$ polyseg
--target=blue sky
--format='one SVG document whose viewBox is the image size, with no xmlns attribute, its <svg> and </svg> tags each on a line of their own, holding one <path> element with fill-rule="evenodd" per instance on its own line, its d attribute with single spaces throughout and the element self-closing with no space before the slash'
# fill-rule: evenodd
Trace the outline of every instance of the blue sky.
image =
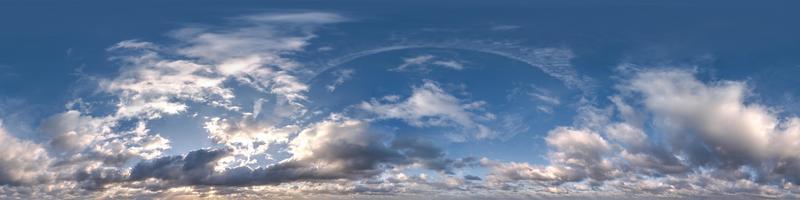
<svg viewBox="0 0 800 200">
<path fill-rule="evenodd" d="M 797 198 L 800 184 L 800 127 L 799 80 L 800 70 L 800 29 L 795 24 L 797 2 L 693 1 L 289 1 L 194 1 L 84 2 L 10 1 L 0 3 L 0 96 L 0 199 L 232 198 L 323 199 L 416 199 L 645 198 Z"/>
</svg>

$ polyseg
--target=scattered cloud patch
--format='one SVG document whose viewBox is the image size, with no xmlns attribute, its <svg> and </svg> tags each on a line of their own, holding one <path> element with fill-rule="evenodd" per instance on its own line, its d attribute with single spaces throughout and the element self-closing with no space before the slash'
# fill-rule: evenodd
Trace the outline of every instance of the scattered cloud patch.
<svg viewBox="0 0 800 200">
<path fill-rule="evenodd" d="M 401 119 L 414 126 L 422 127 L 431 126 L 454 126 L 461 127 L 469 131 L 474 132 L 474 137 L 481 139 L 494 137 L 494 133 L 486 126 L 476 121 L 481 120 L 485 120 L 479 112 L 481 112 L 481 107 L 486 103 L 481 101 L 473 102 L 463 102 L 457 98 L 449 94 L 440 88 L 438 84 L 432 81 L 427 81 L 420 86 L 414 87 L 411 95 L 405 101 L 399 102 L 388 102 L 384 103 L 373 99 L 371 102 L 362 102 L 358 107 L 363 110 L 375 114 L 378 118 L 391 119 Z"/>
<path fill-rule="evenodd" d="M 430 65 L 438 66 L 453 70 L 463 70 L 465 65 L 461 62 L 454 60 L 443 60 L 436 57 L 432 55 L 421 55 L 416 57 L 404 58 L 402 64 L 395 68 L 390 69 L 390 71 L 407 71 L 411 70 L 430 71 Z"/>
<path fill-rule="evenodd" d="M 334 71 L 333 74 L 336 78 L 331 84 L 327 85 L 326 86 L 326 87 L 330 93 L 331 92 L 335 91 L 336 87 L 337 87 L 342 84 L 346 81 L 352 78 L 353 74 L 355 73 L 355 69 L 342 69 L 340 70 Z"/>
<path fill-rule="evenodd" d="M 462 70 L 464 69 L 464 65 L 461 63 L 457 61 L 451 60 L 441 61 L 434 61 L 433 64 L 438 65 L 455 70 Z"/>
</svg>

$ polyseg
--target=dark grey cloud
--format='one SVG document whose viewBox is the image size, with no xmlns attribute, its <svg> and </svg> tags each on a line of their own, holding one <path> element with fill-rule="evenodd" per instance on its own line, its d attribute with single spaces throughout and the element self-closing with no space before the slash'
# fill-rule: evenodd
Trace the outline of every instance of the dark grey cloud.
<svg viewBox="0 0 800 200">
<path fill-rule="evenodd" d="M 74 174 L 74 180 L 80 183 L 81 187 L 88 190 L 103 190 L 106 184 L 121 182 L 125 181 L 129 178 L 124 172 L 124 171 L 117 168 L 96 168 L 98 169 L 86 170 L 80 170 Z"/>
<path fill-rule="evenodd" d="M 408 158 L 412 162 L 420 164 L 425 168 L 442 172 L 449 174 L 453 174 L 453 169 L 465 167 L 477 163 L 477 159 L 472 157 L 458 159 L 446 158 L 445 152 L 430 141 L 424 138 L 404 138 L 392 141 L 391 148 L 400 152 Z"/>
<path fill-rule="evenodd" d="M 464 179 L 469 180 L 479 181 L 483 179 L 482 178 L 478 176 L 470 175 L 466 175 L 465 174 Z"/>
<path fill-rule="evenodd" d="M 152 160 L 141 162 L 132 168 L 129 179 L 133 181 L 149 178 L 156 178 L 166 180 L 173 180 L 187 184 L 202 184 L 208 181 L 204 180 L 213 174 L 214 163 L 230 152 L 228 149 L 216 149 L 212 150 L 204 149 L 189 152 L 184 156 L 171 156 L 163 157 Z"/>
</svg>

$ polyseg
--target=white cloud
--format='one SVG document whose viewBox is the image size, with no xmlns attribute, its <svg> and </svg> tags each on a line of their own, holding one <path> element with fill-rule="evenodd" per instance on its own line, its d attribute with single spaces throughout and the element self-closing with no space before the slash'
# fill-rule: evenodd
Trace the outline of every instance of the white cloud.
<svg viewBox="0 0 800 200">
<path fill-rule="evenodd" d="M 303 162 L 318 163 L 323 172 L 328 171 L 332 172 L 336 171 L 352 169 L 373 169 L 376 167 L 368 166 L 351 166 L 359 162 L 350 162 L 350 159 L 360 159 L 361 161 L 372 162 L 371 159 L 375 159 L 376 165 L 379 159 L 393 159 L 389 152 L 380 152 L 386 150 L 383 144 L 390 138 L 388 134 L 369 129 L 369 123 L 361 121 L 344 119 L 341 121 L 335 120 L 322 122 L 302 131 L 289 145 L 289 151 L 292 155 L 291 159 Z M 346 155 L 363 156 L 364 160 L 357 157 L 348 158 L 342 157 Z M 379 150 L 371 153 L 360 151 L 367 149 Z M 368 153 L 363 155 L 350 154 L 352 153 Z"/>
<path fill-rule="evenodd" d="M 269 14 L 262 14 L 246 16 L 242 18 L 258 22 L 276 22 L 296 24 L 323 24 L 343 22 L 349 20 L 345 17 L 337 14 L 332 13 L 318 12 L 304 12 L 300 13 L 291 13 Z"/>
<path fill-rule="evenodd" d="M 435 82 L 429 81 L 425 81 L 422 86 L 414 87 L 411 95 L 405 101 L 399 102 L 389 102 L 383 103 L 373 99 L 372 101 L 359 104 L 360 109 L 376 114 L 380 118 L 388 119 L 391 118 L 404 120 L 411 125 L 420 127 L 433 126 L 459 126 L 475 133 L 475 137 L 481 139 L 494 137 L 494 133 L 486 126 L 475 121 L 478 120 L 483 120 L 480 114 L 476 114 L 485 102 L 463 102 L 441 89 Z"/>
<path fill-rule="evenodd" d="M 49 158 L 45 149 L 41 146 L 35 143 L 16 138 L 5 131 L 2 124 L 2 120 L 0 120 L 0 185 L 24 185 L 35 184 L 50 181 L 52 178 L 48 171 L 48 167 L 51 163 L 51 159 Z"/>
<path fill-rule="evenodd" d="M 136 40 L 123 41 L 107 49 L 113 56 L 111 60 L 121 65 L 118 76 L 110 78 L 90 79 L 99 81 L 99 91 L 110 95 L 117 107 L 108 114 L 97 116 L 87 102 L 81 102 L 81 111 L 71 110 L 56 114 L 42 121 L 38 129 L 45 133 L 45 137 L 57 158 L 50 159 L 42 146 L 8 136 L 2 131 L 0 142 L 6 142 L 0 148 L 13 148 L 4 151 L 15 155 L 0 155 L 0 179 L 3 184 L 29 184 L 42 182 L 41 173 L 54 169 L 60 180 L 58 187 L 71 187 L 75 189 L 103 189 L 108 183 L 118 187 L 128 176 L 130 161 L 158 159 L 170 146 L 170 141 L 156 133 L 151 133 L 147 126 L 149 121 L 169 115 L 174 115 L 187 112 L 196 103 L 223 108 L 227 111 L 242 117 L 241 123 L 232 123 L 217 117 L 207 123 L 212 140 L 232 148 L 238 148 L 235 155 L 250 155 L 263 153 L 269 144 L 285 142 L 300 128 L 291 125 L 278 126 L 253 122 L 261 114 L 262 104 L 268 102 L 275 103 L 268 112 L 272 116 L 264 117 L 274 121 L 292 114 L 304 112 L 303 103 L 308 86 L 301 82 L 297 76 L 308 73 L 300 64 L 288 58 L 289 54 L 303 50 L 313 36 L 313 30 L 323 24 L 345 21 L 344 17 L 330 13 L 310 12 L 256 15 L 237 18 L 236 26 L 220 27 L 209 26 L 202 28 L 190 27 L 177 30 L 170 34 L 177 42 L 170 44 L 158 44 Z M 255 116 L 240 111 L 240 107 L 234 103 L 234 91 L 230 84 L 233 80 L 272 96 L 276 101 L 260 100 L 254 108 Z"/>
<path fill-rule="evenodd" d="M 244 158 L 237 158 L 238 162 L 231 161 L 227 164 L 231 166 L 244 166 L 255 162 L 253 156 L 260 155 L 271 156 L 266 154 L 269 149 L 270 145 L 276 144 L 287 143 L 292 135 L 297 133 L 301 128 L 295 125 L 279 127 L 266 123 L 258 123 L 250 118 L 246 118 L 237 122 L 215 117 L 205 123 L 205 129 L 209 132 L 209 137 L 213 142 L 225 145 L 233 150 L 231 153 L 235 156 L 241 156 Z"/>
<path fill-rule="evenodd" d="M 664 130 L 674 148 L 688 154 L 693 161 L 699 164 L 708 164 L 715 159 L 722 159 L 720 164 L 743 164 L 766 159 L 769 153 L 768 148 L 770 136 L 778 124 L 778 120 L 766 107 L 755 104 L 744 104 L 744 98 L 747 91 L 744 82 L 719 82 L 711 85 L 707 85 L 695 79 L 691 73 L 683 71 L 649 71 L 638 74 L 627 88 L 640 93 L 644 96 L 643 102 L 645 106 L 653 114 L 655 125 Z M 699 149 L 704 146 L 708 148 L 703 150 Z"/>
<path fill-rule="evenodd" d="M 102 156 L 103 161 L 108 164 L 115 165 L 121 165 L 132 159 L 152 159 L 161 156 L 164 151 L 171 148 L 170 141 L 157 134 L 151 134 L 149 129 L 146 128 L 146 122 L 138 122 L 135 128 L 125 131 L 109 135 L 101 136 L 105 139 L 96 142 L 96 145 L 90 148 L 88 154 L 96 156 Z"/>
<path fill-rule="evenodd" d="M 124 40 L 126 41 L 119 42 L 113 46 L 108 48 L 107 50 L 112 51 L 110 50 L 127 49 L 149 49 L 153 50 L 158 48 L 154 43 L 137 40 Z"/>
<path fill-rule="evenodd" d="M 440 60 L 438 61 L 434 61 L 433 64 L 438 65 L 455 70 L 460 70 L 464 69 L 464 64 L 454 60 L 448 60 L 444 61 Z"/>
<path fill-rule="evenodd" d="M 337 87 L 342 84 L 346 81 L 352 78 L 352 77 L 355 72 L 355 70 L 351 69 L 343 69 L 341 70 L 337 70 L 333 72 L 333 74 L 336 78 L 332 83 L 326 86 L 326 87 L 330 93 L 331 92 L 335 91 L 336 87 Z"/>
<path fill-rule="evenodd" d="M 162 152 L 170 148 L 169 141 L 157 134 L 150 134 L 144 122 L 140 121 L 132 129 L 123 131 L 118 130 L 118 119 L 107 117 L 93 117 L 74 110 L 71 110 L 51 116 L 42 122 L 39 129 L 48 135 L 49 143 L 60 156 L 59 161 L 77 165 L 82 164 L 95 165 L 94 162 L 100 162 L 114 166 L 122 165 L 133 158 L 144 159 L 149 159 L 160 156 Z"/>
<path fill-rule="evenodd" d="M 616 141 L 622 144 L 629 145 L 633 148 L 645 148 L 648 144 L 648 139 L 646 134 L 640 129 L 632 126 L 626 123 L 615 123 L 607 126 L 606 131 L 608 138 Z"/>
<path fill-rule="evenodd" d="M 159 118 L 163 114 L 175 114 L 187 110 L 187 105 L 177 100 L 187 100 L 201 102 L 214 103 L 221 106 L 232 107 L 230 100 L 234 97 L 231 90 L 222 86 L 225 77 L 214 76 L 209 66 L 199 64 L 185 60 L 169 60 L 161 58 L 158 53 L 150 50 L 144 50 L 133 55 L 117 57 L 125 63 L 120 75 L 112 80 L 100 80 L 101 88 L 105 91 L 115 95 L 119 98 L 117 116 L 122 117 L 134 117 L 143 116 L 147 118 Z"/>
<path fill-rule="evenodd" d="M 428 64 L 439 66 L 449 69 L 456 70 L 463 70 L 465 65 L 461 62 L 454 60 L 445 60 L 439 59 L 432 55 L 421 55 L 416 57 L 404 58 L 403 60 L 404 62 L 396 68 L 389 69 L 392 71 L 401 71 L 412 70 L 411 67 L 416 70 L 426 71 L 426 72 L 430 70 Z"/>
<path fill-rule="evenodd" d="M 95 118 L 83 115 L 78 111 L 71 110 L 54 115 L 44 120 L 40 126 L 40 129 L 51 136 L 50 144 L 54 147 L 64 151 L 74 152 L 82 150 L 95 141 L 101 139 L 107 134 L 111 134 L 113 125 L 114 127 L 116 122 L 108 118 Z"/>
<path fill-rule="evenodd" d="M 493 174 L 490 178 L 494 181 L 513 180 L 531 180 L 542 181 L 560 184 L 561 183 L 579 181 L 589 178 L 598 181 L 606 180 L 618 175 L 620 172 L 616 170 L 611 160 L 607 158 L 612 151 L 611 145 L 604 139 L 600 135 L 589 130 L 580 130 L 567 127 L 560 127 L 551 131 L 545 139 L 548 145 L 552 150 L 548 154 L 549 165 L 541 166 L 535 166 L 525 163 L 496 163 L 489 161 L 484 161 L 484 164 L 492 169 Z"/>
<path fill-rule="evenodd" d="M 560 101 L 558 97 L 553 96 L 549 96 L 543 93 L 531 93 L 530 95 L 534 97 L 539 100 L 549 104 L 555 105 L 559 105 L 560 103 Z"/>
<path fill-rule="evenodd" d="M 240 17 L 244 25 L 237 27 L 208 27 L 202 28 L 188 27 L 173 32 L 171 36 L 180 42 L 177 46 L 161 47 L 152 43 L 134 40 L 120 42 L 108 51 L 124 53 L 114 58 L 125 65 L 121 71 L 121 75 L 111 80 L 101 80 L 101 87 L 104 91 L 120 96 L 117 115 L 125 117 L 143 116 L 147 118 L 157 118 L 164 114 L 177 114 L 185 111 L 189 107 L 181 101 L 193 101 L 235 110 L 240 109 L 230 101 L 235 97 L 232 89 L 224 85 L 226 80 L 235 80 L 262 91 L 279 96 L 282 100 L 275 103 L 288 105 L 290 110 L 303 110 L 300 102 L 306 99 L 303 93 L 308 90 L 308 86 L 300 81 L 296 74 L 305 73 L 298 63 L 284 56 L 292 52 L 302 51 L 310 39 L 314 37 L 312 30 L 322 24 L 344 21 L 345 18 L 335 14 L 310 12 L 303 13 L 268 14 Z"/>
<path fill-rule="evenodd" d="M 747 103 L 745 99 L 750 93 L 744 82 L 724 81 L 705 83 L 697 80 L 691 72 L 671 69 L 639 70 L 630 81 L 619 86 L 624 95 L 611 97 L 622 122 L 614 122 L 611 112 L 585 105 L 580 116 L 576 118 L 576 125 L 583 128 L 560 127 L 552 130 L 545 140 L 551 149 L 547 158 L 550 164 L 544 165 L 512 162 L 506 163 L 484 160 L 483 164 L 492 170 L 486 184 L 495 187 L 508 187 L 519 181 L 531 181 L 557 184 L 556 191 L 581 192 L 567 188 L 572 183 L 588 182 L 604 191 L 622 191 L 636 193 L 694 195 L 753 194 L 765 197 L 789 197 L 800 178 L 794 169 L 800 166 L 796 145 L 800 140 L 800 119 L 792 116 L 781 120 L 774 109 L 754 103 Z M 626 100 L 634 99 L 634 104 L 627 104 Z M 604 137 L 594 131 L 606 133 Z M 663 141 L 652 141 L 663 137 Z"/>
<path fill-rule="evenodd" d="M 434 58 L 434 56 L 432 55 L 422 55 L 414 57 L 406 58 L 403 59 L 404 63 L 395 68 L 391 69 L 397 71 L 402 71 L 407 69 L 408 67 L 417 65 L 421 65 L 428 62 Z"/>
</svg>

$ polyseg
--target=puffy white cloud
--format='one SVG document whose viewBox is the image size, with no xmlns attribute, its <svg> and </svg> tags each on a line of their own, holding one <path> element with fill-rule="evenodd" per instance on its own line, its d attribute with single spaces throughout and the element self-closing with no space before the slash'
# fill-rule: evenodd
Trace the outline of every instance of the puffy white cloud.
<svg viewBox="0 0 800 200">
<path fill-rule="evenodd" d="M 74 110 L 71 110 L 51 116 L 40 124 L 40 130 L 49 135 L 49 142 L 63 158 L 59 161 L 76 164 L 88 161 L 98 161 L 116 166 L 121 165 L 133 158 L 150 159 L 160 156 L 163 151 L 170 148 L 168 140 L 157 134 L 150 134 L 144 122 L 139 122 L 132 129 L 124 131 L 119 130 L 117 119 L 110 117 L 93 117 Z"/>
<path fill-rule="evenodd" d="M 101 136 L 103 139 L 96 142 L 94 146 L 89 147 L 85 153 L 92 157 L 101 157 L 105 163 L 119 165 L 123 164 L 132 159 L 152 159 L 158 157 L 166 150 L 171 148 L 169 140 L 157 134 L 150 134 L 144 122 L 139 122 L 134 129 L 113 134 Z"/>
<path fill-rule="evenodd" d="M 181 29 L 173 32 L 172 36 L 183 43 L 177 49 L 175 53 L 187 57 L 194 62 L 214 66 L 207 69 L 215 76 L 224 80 L 232 79 L 266 93 L 277 95 L 277 100 L 273 103 L 285 108 L 277 115 L 290 116 L 305 112 L 303 102 L 307 98 L 304 93 L 309 90 L 309 86 L 302 82 L 298 76 L 308 74 L 308 69 L 304 69 L 300 64 L 286 56 L 304 50 L 309 40 L 316 36 L 313 33 L 314 29 L 325 24 L 346 21 L 345 17 L 332 13 L 306 12 L 304 13 L 289 13 L 253 15 L 236 18 L 244 25 L 237 27 L 206 27 L 202 28 L 192 27 Z M 219 102 L 224 105 L 225 101 Z"/>
<path fill-rule="evenodd" d="M 209 66 L 186 60 L 171 60 L 162 58 L 154 49 L 133 49 L 136 53 L 120 56 L 116 59 L 123 61 L 123 66 L 119 76 L 111 80 L 101 80 L 100 85 L 103 90 L 119 97 L 116 115 L 120 117 L 132 117 L 159 118 L 163 114 L 175 114 L 185 111 L 188 106 L 178 100 L 186 100 L 216 104 L 222 106 L 233 107 L 230 101 L 234 96 L 231 90 L 222 86 L 225 77 L 216 76 Z M 126 47 L 131 45 L 121 45 Z"/>
<path fill-rule="evenodd" d="M 455 169 L 474 165 L 475 159 L 447 159 L 442 151 L 431 144 L 421 140 L 396 140 L 391 133 L 372 128 L 367 121 L 354 120 L 335 115 L 330 118 L 310 125 L 298 133 L 289 143 L 288 153 L 292 156 L 272 165 L 255 167 L 245 166 L 224 166 L 226 158 L 234 154 L 235 149 L 204 149 L 191 152 L 186 155 L 162 157 L 141 162 L 134 167 L 129 175 L 120 175 L 124 179 L 115 180 L 114 184 L 134 183 L 152 179 L 164 181 L 166 188 L 173 188 L 180 185 L 214 185 L 224 187 L 230 186 L 289 185 L 297 185 L 306 182 L 312 182 L 326 185 L 342 181 L 357 182 L 379 178 L 398 169 L 409 167 L 418 167 L 448 174 L 440 186 L 460 187 L 465 183 L 463 179 L 450 176 Z"/>
<path fill-rule="evenodd" d="M 50 134 L 52 145 L 68 151 L 60 163 L 73 170 L 78 169 L 82 184 L 89 188 L 102 188 L 106 185 L 130 181 L 140 176 L 172 180 L 172 176 L 141 175 L 142 170 L 135 170 L 134 178 L 128 177 L 123 166 L 131 159 L 155 160 L 150 165 L 161 167 L 150 171 L 174 170 L 170 167 L 163 168 L 162 164 L 187 162 L 186 166 L 200 165 L 193 160 L 200 151 L 181 157 L 160 157 L 162 152 L 169 148 L 169 141 L 159 135 L 149 133 L 146 122 L 167 115 L 174 115 L 188 111 L 190 103 L 198 103 L 224 108 L 241 116 L 232 119 L 212 118 L 205 125 L 213 142 L 223 144 L 228 148 L 211 164 L 203 165 L 211 172 L 228 167 L 241 167 L 254 161 L 249 157 L 265 153 L 269 145 L 288 142 L 291 135 L 300 130 L 295 125 L 277 126 L 283 117 L 290 117 L 297 113 L 305 112 L 302 106 L 308 86 L 298 80 L 297 74 L 307 73 L 285 55 L 302 50 L 313 36 L 313 29 L 323 24 L 344 21 L 344 17 L 335 14 L 311 12 L 255 15 L 236 18 L 239 26 L 227 27 L 189 27 L 174 31 L 171 35 L 178 42 L 173 45 L 160 45 L 136 40 L 122 41 L 108 50 L 116 55 L 111 59 L 122 64 L 119 75 L 113 79 L 100 79 L 100 90 L 117 98 L 117 111 L 107 116 L 97 117 L 71 110 L 51 117 L 41 124 L 41 130 Z M 275 96 L 267 122 L 258 121 L 266 100 L 258 100 L 252 113 L 240 112 L 241 108 L 233 103 L 235 92 L 228 84 L 232 80 Z M 126 131 L 119 123 L 137 122 L 136 128 Z M 189 175 L 176 174 L 184 177 L 204 177 L 191 170 L 182 170 Z"/>
<path fill-rule="evenodd" d="M 101 90 L 115 95 L 119 98 L 117 115 L 121 117 L 133 117 L 158 118 L 165 114 L 176 114 L 188 110 L 188 105 L 182 101 L 193 101 L 235 110 L 240 109 L 230 101 L 235 97 L 232 89 L 225 85 L 225 80 L 235 80 L 267 93 L 278 95 L 282 100 L 275 103 L 288 105 L 290 110 L 298 110 L 303 113 L 300 101 L 307 99 L 303 93 L 308 90 L 308 86 L 297 78 L 297 74 L 307 73 L 304 69 L 299 68 L 300 64 L 286 57 L 286 54 L 303 50 L 308 40 L 314 37 L 312 31 L 321 24 L 345 21 L 345 18 L 335 14 L 310 12 L 302 13 L 268 14 L 248 16 L 237 18 L 243 25 L 236 27 L 207 27 L 203 28 L 191 27 L 176 30 L 170 35 L 179 42 L 172 46 L 162 46 L 147 42 L 133 40 L 121 42 L 108 50 L 119 54 L 113 58 L 124 65 L 118 77 L 108 80 L 101 80 Z"/>
<path fill-rule="evenodd" d="M 495 179 L 492 181 L 513 180 L 531 180 L 549 182 L 559 184 L 565 182 L 581 181 L 587 178 L 600 181 L 610 179 L 619 174 L 611 160 L 607 159 L 612 151 L 611 145 L 598 134 L 589 130 L 583 130 L 566 127 L 560 127 L 551 131 L 545 139 L 548 145 L 552 150 L 548 154 L 549 165 L 543 166 L 535 166 L 525 163 L 499 163 L 491 161 L 483 161 L 484 165 L 489 167 L 493 173 L 490 179 Z"/>
<path fill-rule="evenodd" d="M 342 121 L 326 121 L 304 130 L 294 139 L 290 142 L 289 151 L 292 155 L 291 162 L 304 163 L 308 168 L 313 166 L 320 176 L 347 177 L 355 175 L 360 176 L 371 176 L 382 172 L 382 163 L 395 163 L 404 162 L 405 158 L 399 153 L 389 148 L 386 143 L 390 139 L 390 135 L 374 129 L 370 129 L 367 122 L 346 119 Z"/>
<path fill-rule="evenodd" d="M 549 154 L 551 161 L 556 161 L 557 163 L 583 167 L 605 167 L 606 160 L 603 159 L 604 155 L 610 153 L 611 148 L 607 141 L 598 134 L 588 130 L 579 130 L 566 127 L 560 127 L 551 131 L 546 139 L 548 145 L 555 150 Z"/>
<path fill-rule="evenodd" d="M 611 124 L 605 129 L 609 139 L 614 140 L 620 143 L 628 146 L 633 149 L 642 149 L 647 148 L 649 142 L 646 134 L 640 129 L 632 126 L 626 123 L 618 123 L 614 124 Z"/>
<path fill-rule="evenodd" d="M 74 110 L 68 110 L 68 111 L 51 116 L 42 122 L 40 129 L 51 136 L 50 144 L 59 149 L 73 152 L 82 150 L 96 140 L 102 139 L 105 134 L 111 134 L 115 121 L 108 118 L 96 118 L 89 116 L 82 115 L 81 112 Z"/>
<path fill-rule="evenodd" d="M 0 185 L 27 185 L 40 183 L 52 180 L 52 175 L 48 170 L 48 166 L 52 163 L 48 155 L 46 150 L 38 144 L 32 142 L 19 139 L 7 133 L 2 124 L 2 120 L 0 120 Z"/>
<path fill-rule="evenodd" d="M 114 55 L 111 60 L 121 65 L 118 76 L 99 80 L 99 91 L 111 96 L 117 107 L 108 114 L 82 105 L 80 111 L 71 108 L 46 118 L 39 126 L 49 144 L 44 146 L 14 138 L 0 131 L 0 149 L 9 147 L 0 158 L 0 183 L 15 185 L 57 181 L 25 188 L 0 186 L 0 198 L 14 198 L 30 189 L 28 197 L 54 198 L 49 194 L 61 192 L 54 197 L 115 198 L 131 195 L 146 195 L 186 190 L 194 190 L 209 185 L 221 186 L 225 190 L 235 190 L 244 185 L 299 186 L 308 192 L 373 193 L 395 192 L 401 189 L 395 185 L 421 185 L 438 188 L 462 189 L 470 183 L 457 175 L 456 169 L 473 165 L 474 158 L 450 159 L 432 143 L 421 140 L 395 139 L 391 133 L 371 128 L 368 120 L 330 119 L 304 126 L 297 125 L 291 118 L 304 111 L 308 86 L 300 80 L 302 75 L 308 72 L 301 64 L 292 60 L 289 55 L 303 50 L 314 36 L 313 29 L 324 24 L 345 21 L 344 17 L 329 13 L 289 13 L 240 17 L 236 27 L 189 27 L 172 32 L 175 44 L 158 44 L 135 40 L 122 41 L 107 50 Z M 192 106 L 204 104 L 224 108 L 225 116 L 207 118 L 205 126 L 212 141 L 225 147 L 218 149 L 200 149 L 184 155 L 162 156 L 170 146 L 169 140 L 148 130 L 149 121 L 192 111 Z M 482 109 L 484 102 L 461 102 L 431 82 L 417 89 L 416 96 L 409 97 L 411 112 L 423 111 L 422 116 L 408 116 L 409 120 L 432 125 L 460 126 L 476 130 L 486 136 L 489 129 L 475 122 L 493 116 L 470 113 Z M 405 168 L 417 168 L 442 174 L 440 180 L 411 181 L 399 183 L 384 182 L 375 185 L 369 181 Z M 251 113 L 241 112 L 232 83 L 239 83 L 270 95 L 258 100 Z M 290 157 L 271 165 L 254 167 L 251 156 L 265 155 L 272 144 L 285 144 Z M 353 71 L 342 71 L 330 88 L 340 85 L 352 75 Z M 453 61 L 438 61 L 433 64 L 461 70 L 463 64 Z M 49 158 L 45 147 L 50 147 L 55 158 Z M 276 103 L 272 107 L 261 105 L 267 103 Z M 399 101 L 398 96 L 386 101 Z M 423 118 L 441 118 L 431 121 Z M 430 99 L 434 105 L 426 105 Z M 81 102 L 86 105 L 94 102 Z"/>
<path fill-rule="evenodd" d="M 297 79 L 296 74 L 304 72 L 298 68 L 299 64 L 285 57 L 287 53 L 301 51 L 313 34 L 313 29 L 321 24 L 345 21 L 343 17 L 329 13 L 286 13 L 247 16 L 238 18 L 241 26 L 227 27 L 183 28 L 170 34 L 178 43 L 171 45 L 162 45 L 136 40 L 123 41 L 107 49 L 115 55 L 111 59 L 121 64 L 119 76 L 108 79 L 99 79 L 99 90 L 113 96 L 117 103 L 115 112 L 106 116 L 95 116 L 71 110 L 51 116 L 40 125 L 40 129 L 47 134 L 51 144 L 65 157 L 58 164 L 74 170 L 82 168 L 89 171 L 109 168 L 116 170 L 132 159 L 156 159 L 165 150 L 169 148 L 169 141 L 157 134 L 148 133 L 147 122 L 165 115 L 174 115 L 188 111 L 190 103 L 199 103 L 239 112 L 241 108 L 233 103 L 234 90 L 226 84 L 232 80 L 276 96 L 274 114 L 283 117 L 296 113 L 304 112 L 301 102 L 308 87 Z M 232 154 L 249 156 L 265 152 L 269 145 L 278 142 L 287 142 L 293 126 L 277 127 L 270 124 L 259 124 L 254 122 L 264 101 L 260 101 L 255 117 L 242 113 L 242 123 L 236 123 L 218 118 L 213 119 L 206 124 L 213 141 L 224 144 L 235 150 Z M 123 123 L 137 123 L 129 131 Z"/>
<path fill-rule="evenodd" d="M 487 138 L 491 138 L 496 135 L 486 126 L 475 121 L 478 120 L 490 120 L 494 118 L 484 118 L 483 116 L 492 116 L 489 112 L 483 115 L 477 114 L 485 102 L 480 101 L 476 102 L 462 102 L 457 98 L 447 93 L 434 82 L 430 81 L 426 81 L 423 85 L 413 88 L 412 94 L 405 101 L 399 102 L 380 102 L 374 99 L 369 102 L 362 102 L 359 106 L 360 109 L 376 114 L 379 118 L 390 119 L 401 119 L 414 126 L 422 127 L 431 126 L 450 126 L 457 125 L 475 133 L 474 137 L 480 139 Z"/>
<path fill-rule="evenodd" d="M 653 114 L 655 125 L 664 130 L 674 148 L 687 154 L 692 162 L 699 164 L 708 164 L 714 162 L 725 165 L 737 165 L 761 161 L 767 158 L 770 136 L 778 124 L 776 116 L 765 107 L 757 104 L 745 104 L 744 99 L 747 92 L 746 85 L 742 82 L 720 82 L 707 85 L 694 78 L 692 73 L 681 71 L 647 71 L 639 74 L 632 80 L 628 88 L 642 94 L 644 106 Z"/>
<path fill-rule="evenodd" d="M 283 127 L 279 127 L 266 123 L 259 123 L 252 120 L 252 118 L 247 118 L 237 122 L 215 117 L 205 123 L 205 128 L 209 133 L 209 138 L 214 142 L 225 145 L 232 150 L 232 154 L 238 156 L 243 156 L 245 160 L 240 160 L 236 163 L 231 161 L 231 165 L 241 166 L 255 162 L 252 157 L 258 155 L 264 155 L 268 157 L 271 155 L 265 155 L 270 146 L 274 144 L 284 144 L 288 142 L 291 136 L 299 132 L 300 127 L 293 125 L 288 125 Z"/>
<path fill-rule="evenodd" d="M 708 195 L 731 195 L 746 194 L 758 197 L 789 197 L 796 196 L 792 189 L 799 179 L 796 170 L 799 165 L 796 144 L 800 143 L 800 120 L 794 116 L 779 120 L 777 111 L 766 106 L 747 102 L 746 98 L 750 94 L 745 82 L 723 81 L 705 83 L 696 79 L 692 72 L 672 69 L 640 70 L 620 87 L 622 95 L 609 98 L 616 108 L 622 122 L 614 122 L 611 112 L 585 105 L 575 124 L 583 128 L 560 127 L 552 130 L 545 140 L 551 149 L 547 158 L 550 164 L 544 165 L 512 162 L 506 163 L 484 160 L 483 164 L 492 170 L 486 182 L 492 187 L 506 187 L 510 183 L 522 180 L 556 184 L 557 191 L 581 192 L 569 188 L 572 183 L 586 182 L 586 177 L 590 178 L 588 182 L 603 191 L 622 191 L 634 193 L 664 194 L 685 196 Z M 625 100 L 634 99 L 635 108 Z"/>
<path fill-rule="evenodd" d="M 796 117 L 780 119 L 776 110 L 760 104 L 745 102 L 750 93 L 745 82 L 723 81 L 706 84 L 694 78 L 692 72 L 677 70 L 651 70 L 639 73 L 624 89 L 632 91 L 643 96 L 642 102 L 647 112 L 651 115 L 654 126 L 665 135 L 674 155 L 685 157 L 687 162 L 694 167 L 702 166 L 723 171 L 730 169 L 747 169 L 752 172 L 740 179 L 757 180 L 757 184 L 772 184 L 784 182 L 798 182 L 798 174 L 791 170 L 798 167 L 798 154 L 794 152 L 790 153 L 800 138 L 796 137 L 799 124 Z"/>
</svg>

